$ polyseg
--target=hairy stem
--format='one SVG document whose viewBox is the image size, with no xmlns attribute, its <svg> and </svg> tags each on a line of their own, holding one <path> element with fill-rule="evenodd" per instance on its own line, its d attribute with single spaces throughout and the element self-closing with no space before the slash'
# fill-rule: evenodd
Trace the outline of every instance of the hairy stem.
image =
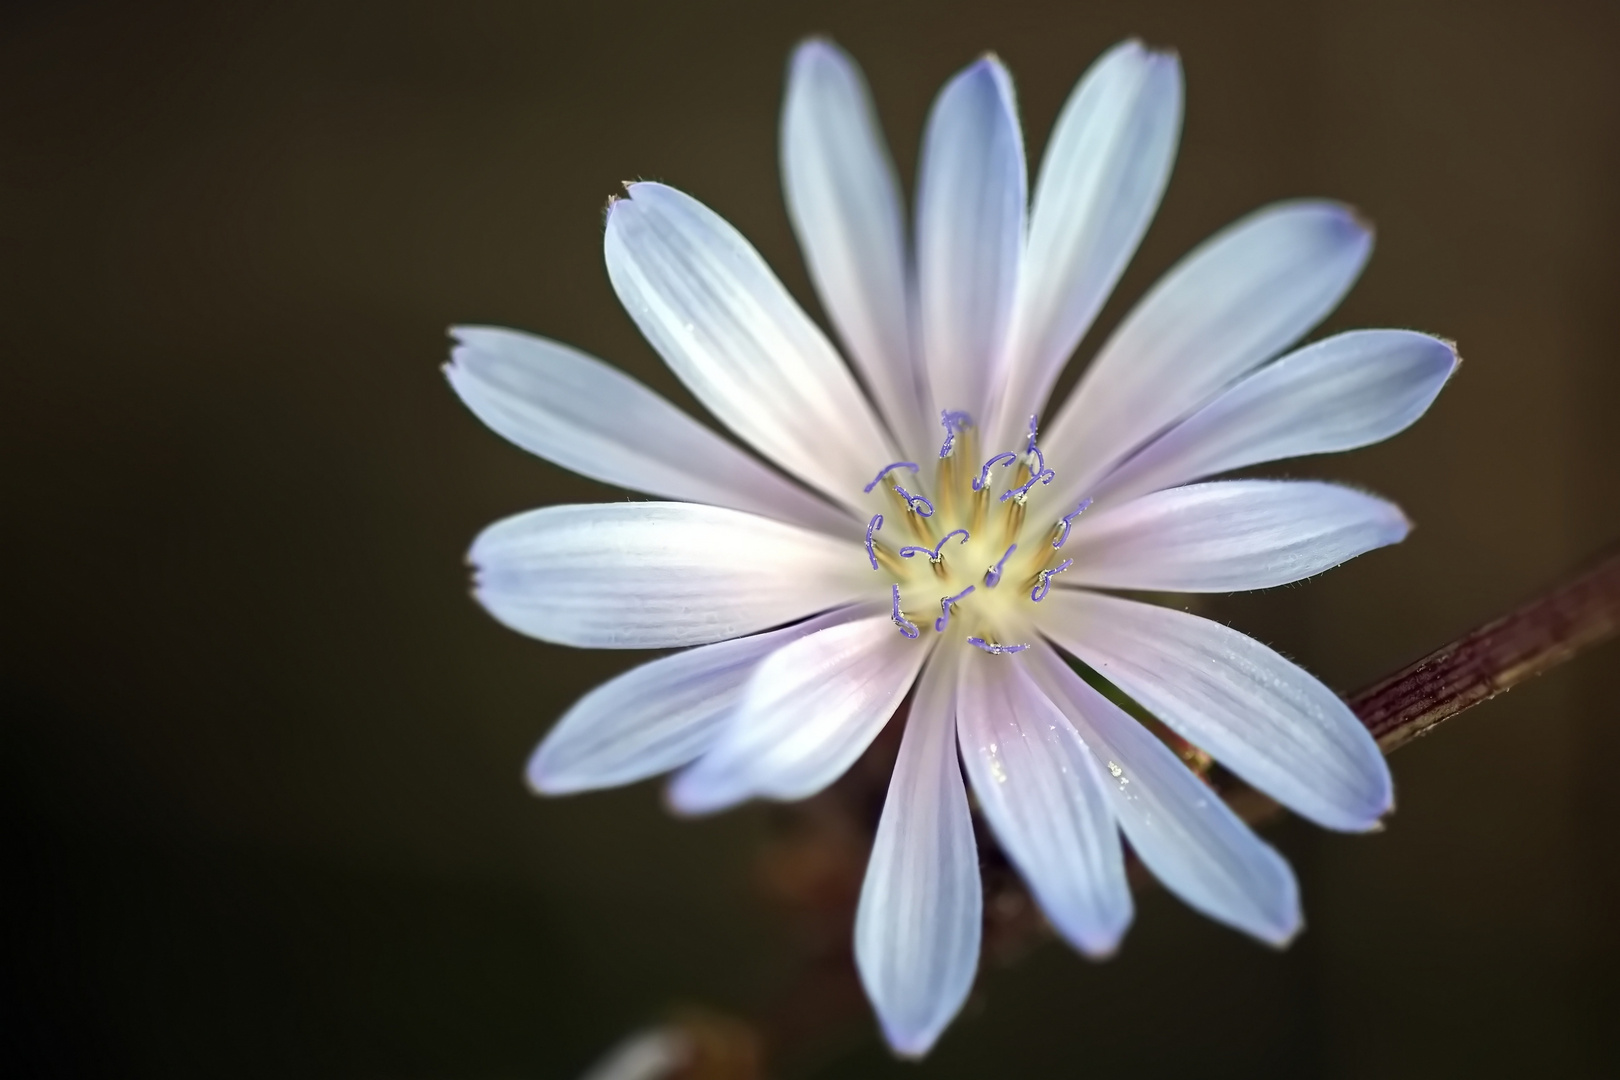
<svg viewBox="0 0 1620 1080">
<path fill-rule="evenodd" d="M 1620 630 L 1620 548 L 1611 549 L 1582 572 L 1504 616 L 1491 621 L 1346 699 L 1387 755 L 1429 732 L 1446 720 L 1568 660 Z M 1238 781 L 1222 787 L 1222 794 L 1250 822 L 1266 819 L 1281 809 L 1274 802 Z"/>
</svg>

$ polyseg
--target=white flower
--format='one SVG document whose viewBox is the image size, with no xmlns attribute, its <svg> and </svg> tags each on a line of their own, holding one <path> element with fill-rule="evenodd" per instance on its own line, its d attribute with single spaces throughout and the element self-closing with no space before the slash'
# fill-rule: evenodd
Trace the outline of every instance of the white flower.
<svg viewBox="0 0 1620 1080">
<path fill-rule="evenodd" d="M 1032 201 L 1010 79 L 994 57 L 974 63 L 944 87 L 927 121 L 910 246 L 898 186 L 858 69 L 834 45 L 812 40 L 795 53 L 784 113 L 782 157 L 788 205 L 819 296 L 868 393 L 750 245 L 708 207 L 661 183 L 633 183 L 606 217 L 606 265 L 615 291 L 648 340 L 701 403 L 778 473 L 618 371 L 563 345 L 502 329 L 460 328 L 449 381 L 476 415 L 519 446 L 597 479 L 673 501 L 547 507 L 493 524 L 473 544 L 478 599 L 506 626 L 547 641 L 580 647 L 689 649 L 636 668 L 587 694 L 542 742 L 527 773 L 536 791 L 560 793 L 624 784 L 677 768 L 671 800 L 683 812 L 709 812 L 754 797 L 802 799 L 837 779 L 914 692 L 858 910 L 855 946 L 861 975 L 892 1046 L 904 1055 L 924 1054 L 963 1003 L 979 960 L 981 886 L 963 769 L 984 816 L 1060 934 L 1090 956 L 1111 953 L 1132 917 L 1119 833 L 1166 886 L 1206 915 L 1279 946 L 1300 928 L 1298 891 L 1290 871 L 1165 744 L 1080 679 L 1055 649 L 1077 656 L 1226 768 L 1308 819 L 1335 830 L 1368 830 L 1391 806 L 1391 777 L 1374 741 L 1334 693 L 1273 650 L 1216 622 L 1096 590 L 1227 592 L 1293 583 L 1407 534 L 1409 524 L 1391 503 L 1330 483 L 1202 479 L 1255 463 L 1359 447 L 1396 434 L 1423 414 L 1457 363 L 1449 344 L 1409 331 L 1351 331 L 1274 359 L 1333 309 L 1365 264 L 1372 237 L 1347 207 L 1317 200 L 1273 204 L 1215 235 L 1163 278 L 1097 352 L 1075 393 L 1037 426 L 1051 388 L 1142 237 L 1167 181 L 1179 133 L 1183 87 L 1177 58 L 1127 41 L 1098 60 L 1069 99 L 1052 134 Z"/>
</svg>

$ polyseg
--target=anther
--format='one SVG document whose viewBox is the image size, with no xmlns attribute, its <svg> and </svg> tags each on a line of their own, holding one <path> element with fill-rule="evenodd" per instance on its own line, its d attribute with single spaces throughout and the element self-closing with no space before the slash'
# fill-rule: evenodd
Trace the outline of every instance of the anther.
<svg viewBox="0 0 1620 1080">
<path fill-rule="evenodd" d="M 948 533 L 932 548 L 921 546 L 910 545 L 903 547 L 899 550 L 899 555 L 904 558 L 911 558 L 917 554 L 927 554 L 931 562 L 938 564 L 943 558 L 943 547 L 950 538 L 959 534 L 963 539 L 958 543 L 966 543 L 969 538 L 969 533 L 964 529 L 958 528 Z"/>
<path fill-rule="evenodd" d="M 932 517 L 935 509 L 930 501 L 921 495 L 913 495 L 900 485 L 896 484 L 893 490 L 906 501 L 910 509 L 920 517 Z"/>
<path fill-rule="evenodd" d="M 999 463 L 1010 466 L 1016 463 L 1017 455 L 1011 452 L 1004 452 L 996 455 L 985 462 L 978 477 L 971 484 L 972 490 L 976 492 L 982 490 L 988 483 L 990 469 Z"/>
<path fill-rule="evenodd" d="M 1055 472 L 1048 468 L 1043 468 L 1031 475 L 1028 481 L 1020 487 L 1012 489 L 1002 494 L 1000 501 L 1004 502 L 1011 498 L 1021 503 L 1026 500 L 1029 493 L 1036 483 L 1049 484 L 1055 477 Z"/>
<path fill-rule="evenodd" d="M 942 598 L 941 603 L 942 616 L 935 623 L 936 632 L 943 632 L 948 622 L 953 605 L 974 591 L 976 586 L 970 585 L 954 596 Z"/>
<path fill-rule="evenodd" d="M 1031 647 L 1028 643 L 1006 645 L 989 642 L 982 638 L 971 636 L 966 639 L 968 643 L 992 655 L 1001 655 L 1014 654 L 1023 651 Z"/>
<path fill-rule="evenodd" d="M 914 472 L 918 471 L 918 464 L 911 462 L 902 461 L 889 464 L 884 467 L 876 477 L 863 489 L 864 493 L 871 493 L 885 478 L 892 471 L 899 468 L 908 468 Z"/>
<path fill-rule="evenodd" d="M 1055 568 L 1047 569 L 1040 572 L 1038 581 L 1031 593 L 1031 601 L 1040 602 L 1045 598 L 1049 590 L 1052 577 L 1072 567 L 1074 559 L 1065 560 Z"/>
<path fill-rule="evenodd" d="M 954 441 L 957 433 L 972 423 L 970 414 L 962 411 L 942 410 L 940 423 L 946 427 L 946 436 L 938 456 L 942 459 L 948 457 L 954 447 Z"/>
<path fill-rule="evenodd" d="M 881 527 L 883 523 L 883 515 L 875 514 L 871 519 L 866 531 L 865 547 L 873 570 L 879 570 L 879 563 L 875 552 L 874 541 L 874 535 Z"/>
<path fill-rule="evenodd" d="M 1088 497 L 1082 500 L 1074 511 L 1060 519 L 1058 535 L 1054 539 L 1052 545 L 1054 549 L 1061 548 L 1069 537 L 1073 521 L 1087 510 L 1094 500 Z"/>
<path fill-rule="evenodd" d="M 989 568 L 984 579 L 984 583 L 987 588 L 994 588 L 999 582 L 1005 562 L 1017 548 L 1017 544 L 1015 543 L 1008 547 L 1006 551 L 996 564 Z"/>
<path fill-rule="evenodd" d="M 901 593 L 899 584 L 893 584 L 892 589 L 893 606 L 891 617 L 904 637 L 911 639 L 919 638 L 920 632 L 917 626 L 905 618 L 900 607 Z"/>
</svg>

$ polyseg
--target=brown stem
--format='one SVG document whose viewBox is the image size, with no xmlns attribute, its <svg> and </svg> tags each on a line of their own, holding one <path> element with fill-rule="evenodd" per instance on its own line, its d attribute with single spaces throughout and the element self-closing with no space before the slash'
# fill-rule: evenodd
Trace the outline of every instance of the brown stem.
<svg viewBox="0 0 1620 1080">
<path fill-rule="evenodd" d="M 1568 660 L 1620 630 L 1620 546 L 1599 557 L 1588 569 L 1507 615 L 1486 624 L 1348 698 L 1349 705 L 1374 736 L 1386 755 L 1429 732 L 1446 720 Z M 1236 781 L 1221 792 L 1250 823 L 1268 818 L 1281 809 L 1273 801 Z"/>
<path fill-rule="evenodd" d="M 838 1044 L 837 1031 L 851 1029 L 867 1012 L 848 952 L 855 899 L 894 753 L 892 730 L 831 790 L 781 811 L 783 826 L 761 865 L 767 888 L 814 944 L 806 950 L 803 980 L 772 1009 L 764 1011 L 747 1030 L 775 1068 L 823 1055 Z M 1503 617 L 1490 622 L 1347 699 L 1387 755 L 1458 714 L 1568 660 L 1620 630 L 1620 547 L 1615 547 L 1575 577 Z M 1045 923 L 989 835 L 980 833 L 987 892 L 985 946 L 987 956 L 1011 961 L 1045 936 Z M 1219 785 L 1222 794 L 1247 821 L 1258 822 L 1281 811 L 1274 801 L 1236 780 Z M 698 1068 L 686 1074 L 695 1080 L 759 1074 Z"/>
</svg>

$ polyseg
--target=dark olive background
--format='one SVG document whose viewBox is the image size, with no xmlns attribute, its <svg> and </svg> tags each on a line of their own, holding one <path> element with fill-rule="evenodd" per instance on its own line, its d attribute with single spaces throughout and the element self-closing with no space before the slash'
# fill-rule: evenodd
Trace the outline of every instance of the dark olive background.
<svg viewBox="0 0 1620 1080">
<path fill-rule="evenodd" d="M 1167 198 L 1103 325 L 1191 245 L 1234 217 L 1275 198 L 1318 193 L 1353 201 L 1379 225 L 1378 250 L 1360 285 L 1326 327 L 1411 326 L 1458 339 L 1467 363 L 1430 415 L 1409 434 L 1366 452 L 1269 470 L 1344 479 L 1395 497 L 1419 524 L 1410 541 L 1295 588 L 1219 602 L 1217 612 L 1351 690 L 1509 607 L 1620 535 L 1620 15 L 1612 4 L 1440 2 L 731 4 L 13 3 L 0 11 L 0 395 L 6 584 L 0 796 L 5 801 L 4 1056 L 15 1076 L 571 1077 L 622 1034 L 681 1001 L 744 1009 L 784 979 L 784 936 L 749 884 L 760 808 L 693 825 L 667 818 L 653 786 L 555 801 L 533 800 L 519 782 L 524 757 L 561 708 L 636 657 L 549 647 L 500 629 L 467 598 L 463 550 L 488 520 L 542 503 L 622 497 L 510 448 L 463 411 L 440 376 L 447 324 L 481 320 L 539 331 L 590 350 L 689 404 L 617 305 L 601 268 L 601 206 L 622 178 L 658 177 L 693 193 L 740 226 L 806 303 L 811 297 L 778 192 L 776 125 L 785 58 L 801 35 L 830 32 L 865 65 L 903 175 L 911 176 L 926 106 L 943 79 L 989 48 L 1015 72 L 1029 142 L 1037 153 L 1066 92 L 1098 52 L 1130 33 L 1181 50 L 1190 92 L 1181 154 Z M 1401 807 L 1383 835 L 1342 838 L 1289 822 L 1270 829 L 1301 874 L 1309 929 L 1290 951 L 1273 954 L 1151 892 L 1119 957 L 1094 965 L 1053 946 L 986 979 L 984 997 L 921 1068 L 894 1064 L 872 1039 L 824 1067 L 825 1076 L 1618 1076 L 1620 928 L 1620 683 L 1613 644 L 1457 721 L 1394 759 Z"/>
</svg>

